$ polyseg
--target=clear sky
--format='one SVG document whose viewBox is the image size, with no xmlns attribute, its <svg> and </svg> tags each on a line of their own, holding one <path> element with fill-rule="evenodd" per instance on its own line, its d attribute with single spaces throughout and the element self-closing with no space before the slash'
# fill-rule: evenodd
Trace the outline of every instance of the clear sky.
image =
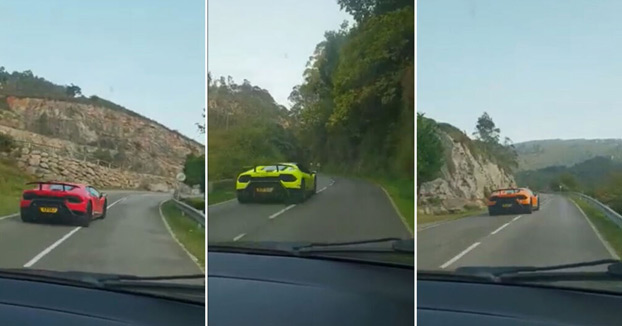
<svg viewBox="0 0 622 326">
<path fill-rule="evenodd" d="M 290 107 L 288 97 L 293 87 L 301 82 L 306 63 L 315 50 L 316 45 L 324 39 L 324 33 L 329 30 L 337 30 L 344 20 L 352 21 L 351 16 L 340 9 L 337 0 L 315 0 L 311 1 L 291 0 L 210 0 L 208 4 L 208 66 L 213 78 L 232 76 L 235 82 L 241 84 L 245 78 L 253 84 L 268 90 L 278 103 Z"/>
<path fill-rule="evenodd" d="M 205 104 L 205 0 L 133 0 L 129 1 L 115 0 L 86 1 L 76 0 L 20 0 L 0 2 L 0 65 L 11 71 L 31 70 L 35 74 L 58 84 L 73 83 L 80 86 L 85 96 L 96 95 L 110 100 L 157 121 L 203 143 L 205 138 L 197 132 L 194 123 L 202 120 L 201 114 Z"/>
<path fill-rule="evenodd" d="M 417 14 L 418 21 L 417 68 L 417 110 L 432 118 L 452 124 L 472 134 L 478 116 L 487 111 L 500 128 L 503 136 L 508 136 L 516 142 L 529 140 L 557 138 L 622 138 L 622 14 L 622 1 L 555 0 L 504 1 L 448 0 L 419 0 Z"/>
</svg>

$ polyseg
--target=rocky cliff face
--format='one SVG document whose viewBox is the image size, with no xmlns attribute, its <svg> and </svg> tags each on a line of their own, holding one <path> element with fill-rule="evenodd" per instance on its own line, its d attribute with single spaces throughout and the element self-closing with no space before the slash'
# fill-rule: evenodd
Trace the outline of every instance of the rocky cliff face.
<svg viewBox="0 0 622 326">
<path fill-rule="evenodd" d="M 8 108 L 0 109 L 0 126 L 4 126 L 3 131 L 13 135 L 17 140 L 62 148 L 69 154 L 77 157 L 86 155 L 90 161 L 100 160 L 129 170 L 159 175 L 172 175 L 178 172 L 184 161 L 187 154 L 191 152 L 204 152 L 203 146 L 147 119 L 102 107 L 85 104 L 41 99 L 8 97 L 6 100 Z"/>
<path fill-rule="evenodd" d="M 88 104 L 42 99 L 7 97 L 0 100 L 7 102 L 0 106 L 0 133 L 9 134 L 15 139 L 19 150 L 11 154 L 19 161 L 19 166 L 39 177 L 60 178 L 75 181 L 83 180 L 104 187 L 127 187 L 134 188 L 143 183 L 148 183 L 161 188 L 166 184 L 173 184 L 175 175 L 182 170 L 186 155 L 190 153 L 204 153 L 204 146 L 145 118 L 125 112 Z"/>
<path fill-rule="evenodd" d="M 495 164 L 473 152 L 464 140 L 466 136 L 462 135 L 461 140 L 454 139 L 448 133 L 441 131 L 440 135 L 445 151 L 445 163 L 442 168 L 440 177 L 432 181 L 421 185 L 418 203 L 418 210 L 428 214 L 432 213 L 436 214 L 449 212 L 460 211 L 469 206 L 478 207 L 483 207 L 486 196 L 492 190 L 515 185 L 514 177 Z"/>
</svg>

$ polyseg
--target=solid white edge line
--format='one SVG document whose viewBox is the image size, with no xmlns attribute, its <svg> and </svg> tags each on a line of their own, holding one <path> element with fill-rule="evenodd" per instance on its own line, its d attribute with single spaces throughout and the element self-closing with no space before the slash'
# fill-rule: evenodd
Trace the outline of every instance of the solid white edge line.
<svg viewBox="0 0 622 326">
<path fill-rule="evenodd" d="M 242 233 L 237 236 L 233 238 L 233 241 L 237 241 L 246 235 L 246 233 Z"/>
<path fill-rule="evenodd" d="M 269 219 L 273 219 L 278 216 L 290 209 L 296 206 L 295 204 L 292 204 L 269 216 Z"/>
<path fill-rule="evenodd" d="M 396 212 L 403 224 L 406 229 L 410 234 L 413 238 L 414 236 L 414 232 L 410 227 L 407 222 L 404 216 L 402 215 L 397 206 L 391 197 L 386 189 L 382 186 L 378 184 L 378 186 L 382 189 L 386 196 L 389 200 L 393 207 L 395 212 Z"/>
<path fill-rule="evenodd" d="M 66 234 L 61 238 L 48 247 L 46 248 L 25 264 L 22 266 L 25 268 L 31 267 L 33 265 L 58 246 L 72 235 L 81 229 L 83 227 L 76 227 Z M 124 201 L 128 197 L 124 197 L 120 199 L 107 206 L 107 209 L 120 202 Z"/>
<path fill-rule="evenodd" d="M 317 191 L 317 193 L 321 193 L 323 191 L 327 189 L 327 187 L 325 187 L 321 188 L 321 189 Z"/>
<path fill-rule="evenodd" d="M 575 201 L 571 199 L 571 201 L 575 206 L 581 213 L 592 229 L 593 230 L 600 241 L 604 246 L 609 253 L 614 259 L 619 260 L 620 258 L 617 254 L 609 244 L 602 236 L 600 233 L 584 212 L 578 205 Z"/>
<path fill-rule="evenodd" d="M 25 264 L 22 266 L 25 268 L 31 267 L 33 265 L 46 255 L 72 235 L 81 229 L 83 227 L 76 227 L 68 233 L 38 254 L 33 258 Z"/>
<path fill-rule="evenodd" d="M 458 260 L 469 252 L 475 248 L 480 245 L 480 242 L 476 242 L 454 257 L 439 267 L 442 269 L 444 269 Z"/>
<path fill-rule="evenodd" d="M 503 229 L 504 228 L 508 226 L 511 222 L 507 222 L 509 223 L 506 223 L 489 234 L 493 235 L 497 233 Z"/>
<path fill-rule="evenodd" d="M 182 249 L 194 263 L 199 269 L 202 273 L 206 272 L 200 264 L 197 258 L 187 250 L 183 244 L 181 243 L 172 230 L 170 226 L 166 220 L 162 211 L 162 205 L 167 201 L 171 200 L 172 199 L 167 199 L 162 201 L 161 201 L 158 207 L 159 213 L 162 220 L 165 226 L 165 227 L 171 236 L 174 240 Z"/>
<path fill-rule="evenodd" d="M 511 220 L 514 221 L 515 221 L 521 218 L 522 216 L 523 215 L 519 215 L 515 217 Z"/>
<path fill-rule="evenodd" d="M 13 214 L 0 217 L 0 220 L 2 220 L 13 217 L 16 217 L 20 215 L 19 213 L 15 213 Z"/>
</svg>

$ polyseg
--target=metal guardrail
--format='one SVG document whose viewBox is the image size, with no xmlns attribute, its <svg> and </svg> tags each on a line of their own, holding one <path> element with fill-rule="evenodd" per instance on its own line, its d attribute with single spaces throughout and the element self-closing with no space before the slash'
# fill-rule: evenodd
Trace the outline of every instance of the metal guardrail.
<svg viewBox="0 0 622 326">
<path fill-rule="evenodd" d="M 584 194 L 576 192 L 572 193 L 582 198 L 589 202 L 607 216 L 608 219 L 615 223 L 618 227 L 622 228 L 622 215 L 621 215 L 612 209 L 608 206 L 593 198 Z"/>
<path fill-rule="evenodd" d="M 182 215 L 187 216 L 191 218 L 201 225 L 201 227 L 205 228 L 205 222 L 206 218 L 204 212 L 201 211 L 187 204 L 176 199 L 172 199 L 176 206 L 181 210 L 182 214 Z"/>
</svg>

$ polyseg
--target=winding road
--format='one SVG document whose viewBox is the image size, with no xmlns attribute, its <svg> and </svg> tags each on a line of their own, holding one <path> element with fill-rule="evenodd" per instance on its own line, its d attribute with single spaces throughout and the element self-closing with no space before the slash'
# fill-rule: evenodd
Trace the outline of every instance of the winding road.
<svg viewBox="0 0 622 326">
<path fill-rule="evenodd" d="M 435 270 L 442 269 L 451 270 L 463 266 L 542 266 L 583 262 L 592 260 L 618 258 L 578 207 L 569 199 L 557 195 L 541 194 L 542 200 L 541 209 L 530 214 L 521 214 L 494 216 L 483 215 L 464 218 L 449 222 L 419 226 L 417 233 L 417 269 L 422 270 Z M 600 270 L 605 267 L 590 267 L 582 270 Z"/>
<path fill-rule="evenodd" d="M 200 269 L 173 238 L 165 226 L 160 214 L 159 207 L 160 203 L 171 196 L 170 194 L 143 192 L 105 191 L 108 195 L 108 213 L 105 219 L 94 220 L 88 228 L 61 224 L 25 223 L 16 215 L 0 220 L 0 268 L 29 268 L 66 271 L 77 271 L 136 275 L 143 276 L 159 276 L 202 273 Z"/>
<path fill-rule="evenodd" d="M 318 180 L 317 194 L 301 204 L 293 205 L 257 203 L 249 204 L 240 204 L 235 200 L 208 206 L 208 243 L 230 241 L 291 241 L 336 242 L 366 240 L 387 237 L 412 238 L 413 237 L 396 211 L 390 200 L 381 188 L 365 181 L 319 175 Z"/>
</svg>

